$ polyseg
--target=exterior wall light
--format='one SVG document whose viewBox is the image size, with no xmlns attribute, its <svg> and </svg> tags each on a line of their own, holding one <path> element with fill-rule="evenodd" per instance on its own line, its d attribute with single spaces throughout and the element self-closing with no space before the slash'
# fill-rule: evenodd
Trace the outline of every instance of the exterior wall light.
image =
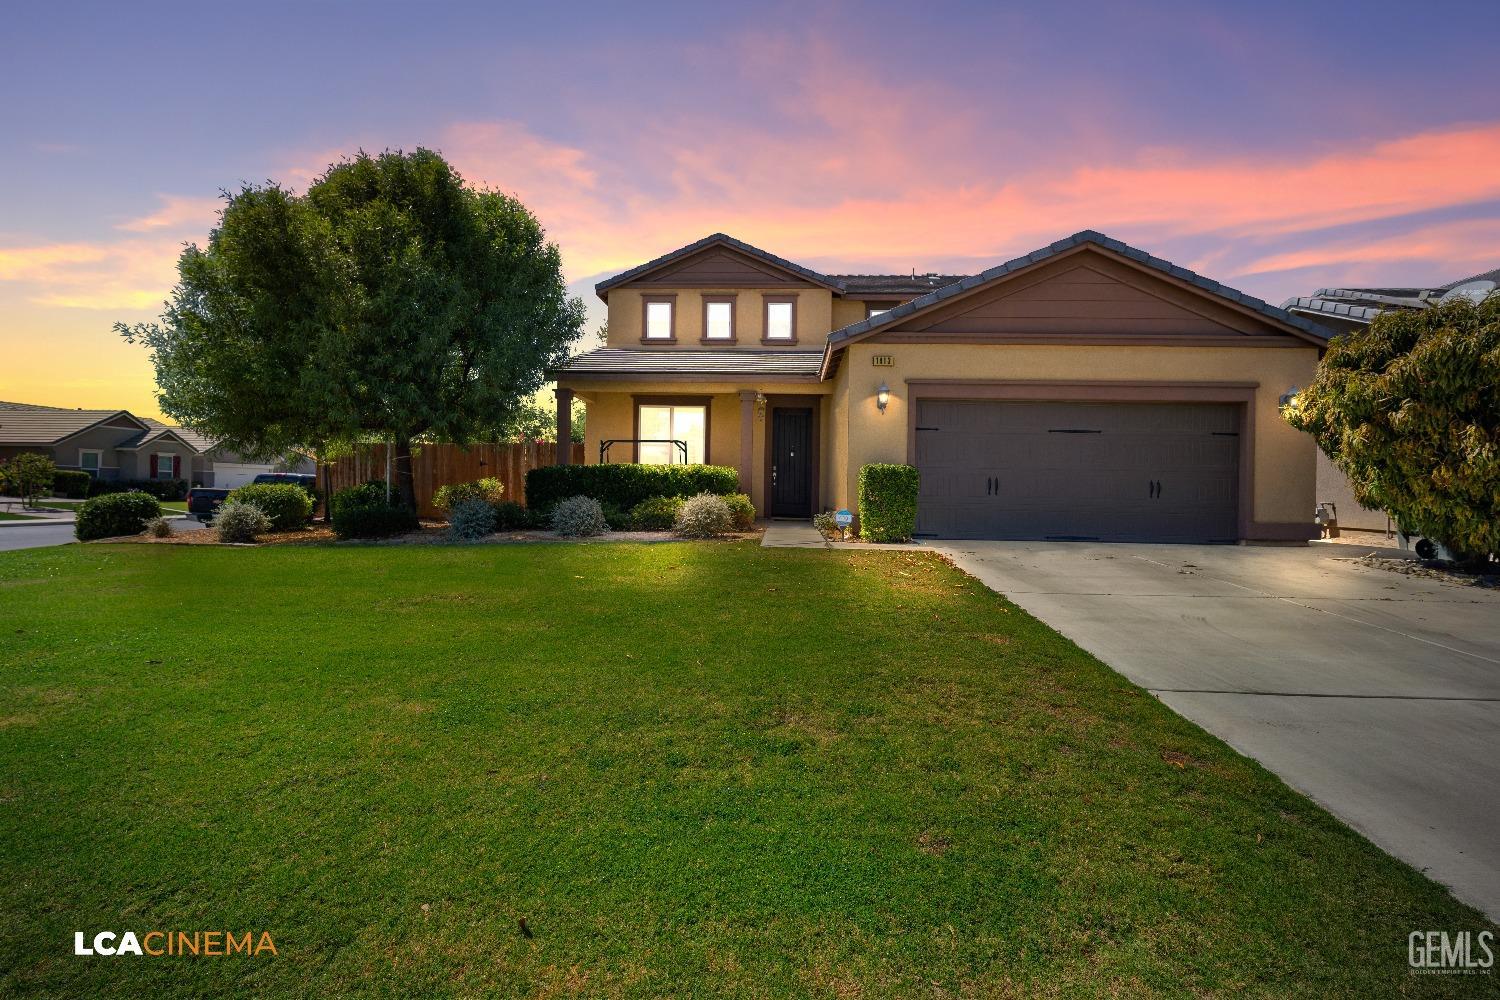
<svg viewBox="0 0 1500 1000">
<path fill-rule="evenodd" d="M 1300 392 L 1300 387 L 1293 385 L 1286 390 L 1278 399 L 1280 407 L 1285 408 L 1294 404 Z"/>
<path fill-rule="evenodd" d="M 888 406 L 890 395 L 890 390 L 888 385 L 883 381 L 876 391 L 876 402 L 878 410 L 883 414 Z"/>
</svg>

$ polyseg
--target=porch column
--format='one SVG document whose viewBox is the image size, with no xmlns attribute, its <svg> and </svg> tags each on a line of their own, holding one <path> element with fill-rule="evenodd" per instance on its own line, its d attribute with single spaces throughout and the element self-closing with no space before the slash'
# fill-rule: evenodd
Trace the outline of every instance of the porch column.
<svg viewBox="0 0 1500 1000">
<path fill-rule="evenodd" d="M 758 394 L 756 390 L 741 390 L 739 394 L 741 405 L 740 472 L 739 478 L 741 491 L 748 495 L 752 493 L 753 463 L 753 434 L 755 410 L 755 401 Z"/>
<path fill-rule="evenodd" d="M 555 464 L 564 466 L 570 464 L 572 440 L 571 425 L 571 412 L 574 394 L 572 389 L 559 386 L 555 389 L 556 403 L 556 428 L 557 446 Z"/>
</svg>

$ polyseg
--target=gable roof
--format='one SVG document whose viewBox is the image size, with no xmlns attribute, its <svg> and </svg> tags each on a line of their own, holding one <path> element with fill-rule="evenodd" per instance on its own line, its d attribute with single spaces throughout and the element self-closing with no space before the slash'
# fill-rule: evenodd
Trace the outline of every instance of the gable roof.
<svg viewBox="0 0 1500 1000">
<path fill-rule="evenodd" d="M 903 303 L 886 312 L 832 332 L 827 339 L 822 377 L 829 377 L 834 354 L 852 343 L 891 327 L 908 318 L 983 286 L 1031 268 L 1057 256 L 1084 246 L 1096 247 L 1189 285 L 1234 306 L 1259 314 L 1291 334 L 1318 346 L 1325 345 L 1331 332 L 1313 322 L 1158 257 L 1093 230 L 1084 230 L 1031 253 L 996 266 Z"/>
<path fill-rule="evenodd" d="M 723 233 L 714 233 L 695 242 L 620 273 L 595 285 L 595 292 L 602 298 L 607 299 L 606 292 L 613 287 L 641 278 L 664 267 L 707 249 L 717 246 L 728 247 L 764 263 L 813 283 L 841 292 L 843 287 L 832 278 L 775 255 Z"/>
<path fill-rule="evenodd" d="M 122 416 L 145 430 L 145 423 L 124 410 L 98 410 L 66 409 L 54 407 L 11 402 L 0 404 L 0 444 L 49 446 Z"/>
<path fill-rule="evenodd" d="M 839 274 L 827 276 L 839 283 L 845 295 L 887 295 L 896 296 L 924 294 L 938 288 L 964 280 L 968 275 L 944 275 L 932 273 L 920 275 Z"/>
</svg>

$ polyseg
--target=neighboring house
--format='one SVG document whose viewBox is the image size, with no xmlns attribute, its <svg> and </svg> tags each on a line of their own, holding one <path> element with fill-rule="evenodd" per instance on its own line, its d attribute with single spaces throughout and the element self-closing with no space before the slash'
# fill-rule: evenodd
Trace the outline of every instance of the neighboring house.
<svg viewBox="0 0 1500 1000">
<path fill-rule="evenodd" d="M 1495 292 L 1500 285 L 1500 268 L 1433 288 L 1418 287 L 1382 288 L 1320 288 L 1310 296 L 1292 298 L 1282 304 L 1282 308 L 1326 326 L 1338 335 L 1366 328 L 1382 311 L 1423 311 L 1436 303 L 1459 296 L 1478 301 Z M 1334 503 L 1340 527 L 1368 530 L 1385 530 L 1393 525 L 1386 512 L 1361 506 L 1355 498 L 1348 478 L 1319 450 L 1317 454 L 1316 491 L 1317 503 Z"/>
<path fill-rule="evenodd" d="M 243 457 L 216 447 L 210 440 L 189 429 L 171 426 L 121 410 L 84 410 L 0 401 L 0 462 L 20 452 L 35 452 L 48 455 L 59 468 L 88 471 L 97 478 L 113 480 L 184 480 L 192 485 L 233 487 L 249 481 L 258 473 L 276 471 L 315 472 L 314 462 L 301 456 L 295 464 L 246 462 Z"/>
<path fill-rule="evenodd" d="M 1293 541 L 1313 537 L 1315 446 L 1279 416 L 1279 397 L 1311 380 L 1329 333 L 1320 326 L 1097 233 L 1083 232 L 974 276 L 883 276 L 823 274 L 718 233 L 597 284 L 608 307 L 608 343 L 556 368 L 559 438 L 566 438 L 574 396 L 588 406 L 586 461 L 707 462 L 738 467 L 744 488 L 765 516 L 805 517 L 819 509 L 856 507 L 859 469 L 871 462 L 909 463 L 923 473 L 917 532 L 926 536 L 1188 541 Z"/>
</svg>

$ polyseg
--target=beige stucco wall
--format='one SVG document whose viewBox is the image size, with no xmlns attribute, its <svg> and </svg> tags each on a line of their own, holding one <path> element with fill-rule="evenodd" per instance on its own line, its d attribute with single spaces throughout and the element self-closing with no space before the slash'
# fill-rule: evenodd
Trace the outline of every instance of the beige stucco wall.
<svg viewBox="0 0 1500 1000">
<path fill-rule="evenodd" d="M 893 344 L 866 342 L 848 348 L 837 372 L 828 450 L 838 478 L 828 503 L 855 508 L 859 467 L 870 462 L 908 463 L 907 379 L 983 380 L 1237 382 L 1258 382 L 1255 400 L 1253 522 L 1309 522 L 1315 503 L 1315 447 L 1310 437 L 1289 427 L 1279 414 L 1278 398 L 1288 387 L 1308 385 L 1314 374 L 1319 354 L 1313 346 L 1291 348 Z M 891 400 L 884 415 L 877 410 L 874 391 L 883 380 L 891 387 Z M 876 353 L 894 356 L 894 367 L 873 368 L 870 357 Z M 847 433 L 847 451 L 839 438 Z"/>
<path fill-rule="evenodd" d="M 676 294 L 676 344 L 662 345 L 662 349 L 692 350 L 697 349 L 766 348 L 761 342 L 764 326 L 764 296 L 796 295 L 797 347 L 821 350 L 832 323 L 832 293 L 826 289 L 813 287 L 778 289 L 652 287 L 647 289 L 621 287 L 610 291 L 608 297 L 608 347 L 641 348 L 643 314 L 641 295 Z M 735 345 L 700 343 L 703 332 L 703 296 L 736 294 Z"/>
</svg>

